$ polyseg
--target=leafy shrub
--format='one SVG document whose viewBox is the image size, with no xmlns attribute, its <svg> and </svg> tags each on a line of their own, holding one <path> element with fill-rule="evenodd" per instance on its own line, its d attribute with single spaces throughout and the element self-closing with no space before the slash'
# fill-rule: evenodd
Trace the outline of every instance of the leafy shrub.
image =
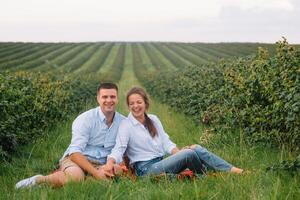
<svg viewBox="0 0 300 200">
<path fill-rule="evenodd" d="M 284 170 L 289 172 L 293 174 L 299 173 L 300 171 L 300 155 L 299 155 L 293 160 L 285 160 L 279 163 L 280 164 L 275 164 L 266 168 L 267 171 L 282 171 Z"/>
<path fill-rule="evenodd" d="M 146 88 L 152 95 L 192 116 L 197 120 L 206 123 L 212 123 L 224 125 L 232 127 L 242 127 L 251 140 L 256 141 L 271 142 L 279 145 L 286 144 L 296 148 L 300 146 L 300 53 L 285 40 L 277 42 L 277 48 L 276 55 L 272 57 L 269 56 L 267 50 L 259 47 L 257 55 L 242 58 L 232 61 L 221 61 L 215 64 L 210 64 L 205 66 L 191 67 L 180 70 L 170 74 L 162 74 L 153 78 L 149 78 L 145 83 Z"/>
<path fill-rule="evenodd" d="M 277 54 L 273 57 L 269 57 L 267 51 L 261 48 L 255 58 L 244 61 L 239 64 L 233 63 L 226 67 L 224 72 L 225 80 L 224 90 L 228 93 L 230 101 L 224 106 L 234 114 L 228 117 L 234 120 L 244 128 L 247 134 L 251 135 L 253 140 L 272 141 L 281 144 L 290 144 L 296 147 L 300 145 L 300 67 L 300 55 L 298 51 L 284 40 L 277 43 Z"/>
<path fill-rule="evenodd" d="M 0 157 L 6 157 L 20 145 L 27 143 L 40 136 L 44 133 L 45 128 L 49 127 L 59 120 L 63 120 L 68 114 L 77 111 L 84 106 L 87 99 L 94 95 L 96 89 L 88 84 L 90 82 L 83 82 L 78 80 L 72 82 L 67 79 L 63 79 L 59 80 L 53 76 L 46 74 L 36 74 L 25 72 L 19 72 L 13 73 L 9 72 L 0 73 Z"/>
</svg>

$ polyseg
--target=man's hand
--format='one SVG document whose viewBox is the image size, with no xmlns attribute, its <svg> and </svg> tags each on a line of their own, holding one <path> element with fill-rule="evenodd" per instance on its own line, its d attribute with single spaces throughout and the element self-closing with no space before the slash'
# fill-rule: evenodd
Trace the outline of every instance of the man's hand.
<svg viewBox="0 0 300 200">
<path fill-rule="evenodd" d="M 108 164 L 103 165 L 101 168 L 105 174 L 105 175 L 109 177 L 113 177 L 114 175 L 114 164 L 110 163 L 106 163 Z"/>
</svg>

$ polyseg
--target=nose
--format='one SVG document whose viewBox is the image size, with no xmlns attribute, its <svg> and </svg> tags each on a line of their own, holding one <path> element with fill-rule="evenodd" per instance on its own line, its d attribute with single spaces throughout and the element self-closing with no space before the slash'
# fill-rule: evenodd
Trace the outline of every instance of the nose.
<svg viewBox="0 0 300 200">
<path fill-rule="evenodd" d="M 110 98 L 109 96 L 106 100 L 109 102 L 113 101 L 112 100 L 111 96 Z"/>
<path fill-rule="evenodd" d="M 137 104 L 135 102 L 133 105 L 132 103 L 132 108 L 136 108 L 137 106 Z"/>
</svg>

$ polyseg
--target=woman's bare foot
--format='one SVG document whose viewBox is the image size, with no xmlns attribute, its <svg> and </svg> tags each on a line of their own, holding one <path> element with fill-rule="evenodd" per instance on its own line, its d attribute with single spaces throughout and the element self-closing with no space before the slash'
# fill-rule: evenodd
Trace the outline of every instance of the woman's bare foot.
<svg viewBox="0 0 300 200">
<path fill-rule="evenodd" d="M 236 167 L 232 167 L 230 171 L 232 173 L 241 174 L 243 171 L 244 170 Z"/>
</svg>

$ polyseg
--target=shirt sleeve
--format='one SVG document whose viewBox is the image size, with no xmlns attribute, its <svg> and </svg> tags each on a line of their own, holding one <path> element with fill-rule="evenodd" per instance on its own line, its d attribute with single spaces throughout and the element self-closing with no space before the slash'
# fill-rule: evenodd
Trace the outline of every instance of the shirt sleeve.
<svg viewBox="0 0 300 200">
<path fill-rule="evenodd" d="M 126 121 L 122 121 L 122 122 L 119 127 L 117 136 L 116 140 L 116 144 L 112 150 L 111 154 L 107 156 L 109 157 L 107 158 L 112 158 L 118 163 L 122 162 L 123 158 L 123 155 L 127 148 L 128 143 L 130 138 L 130 127 L 124 122 Z"/>
<path fill-rule="evenodd" d="M 90 129 L 88 125 L 88 120 L 83 116 L 76 118 L 72 125 L 72 136 L 71 143 L 69 147 L 68 155 L 70 155 L 73 153 L 78 152 L 82 153 L 84 150 L 88 142 L 90 133 Z"/>
<path fill-rule="evenodd" d="M 154 120 L 157 125 L 159 130 L 158 130 L 160 135 L 162 139 L 162 143 L 164 151 L 167 154 L 171 154 L 173 149 L 176 148 L 176 144 L 172 142 L 169 138 L 169 135 L 165 132 L 162 124 L 160 120 L 159 120 L 155 115 Z"/>
</svg>

